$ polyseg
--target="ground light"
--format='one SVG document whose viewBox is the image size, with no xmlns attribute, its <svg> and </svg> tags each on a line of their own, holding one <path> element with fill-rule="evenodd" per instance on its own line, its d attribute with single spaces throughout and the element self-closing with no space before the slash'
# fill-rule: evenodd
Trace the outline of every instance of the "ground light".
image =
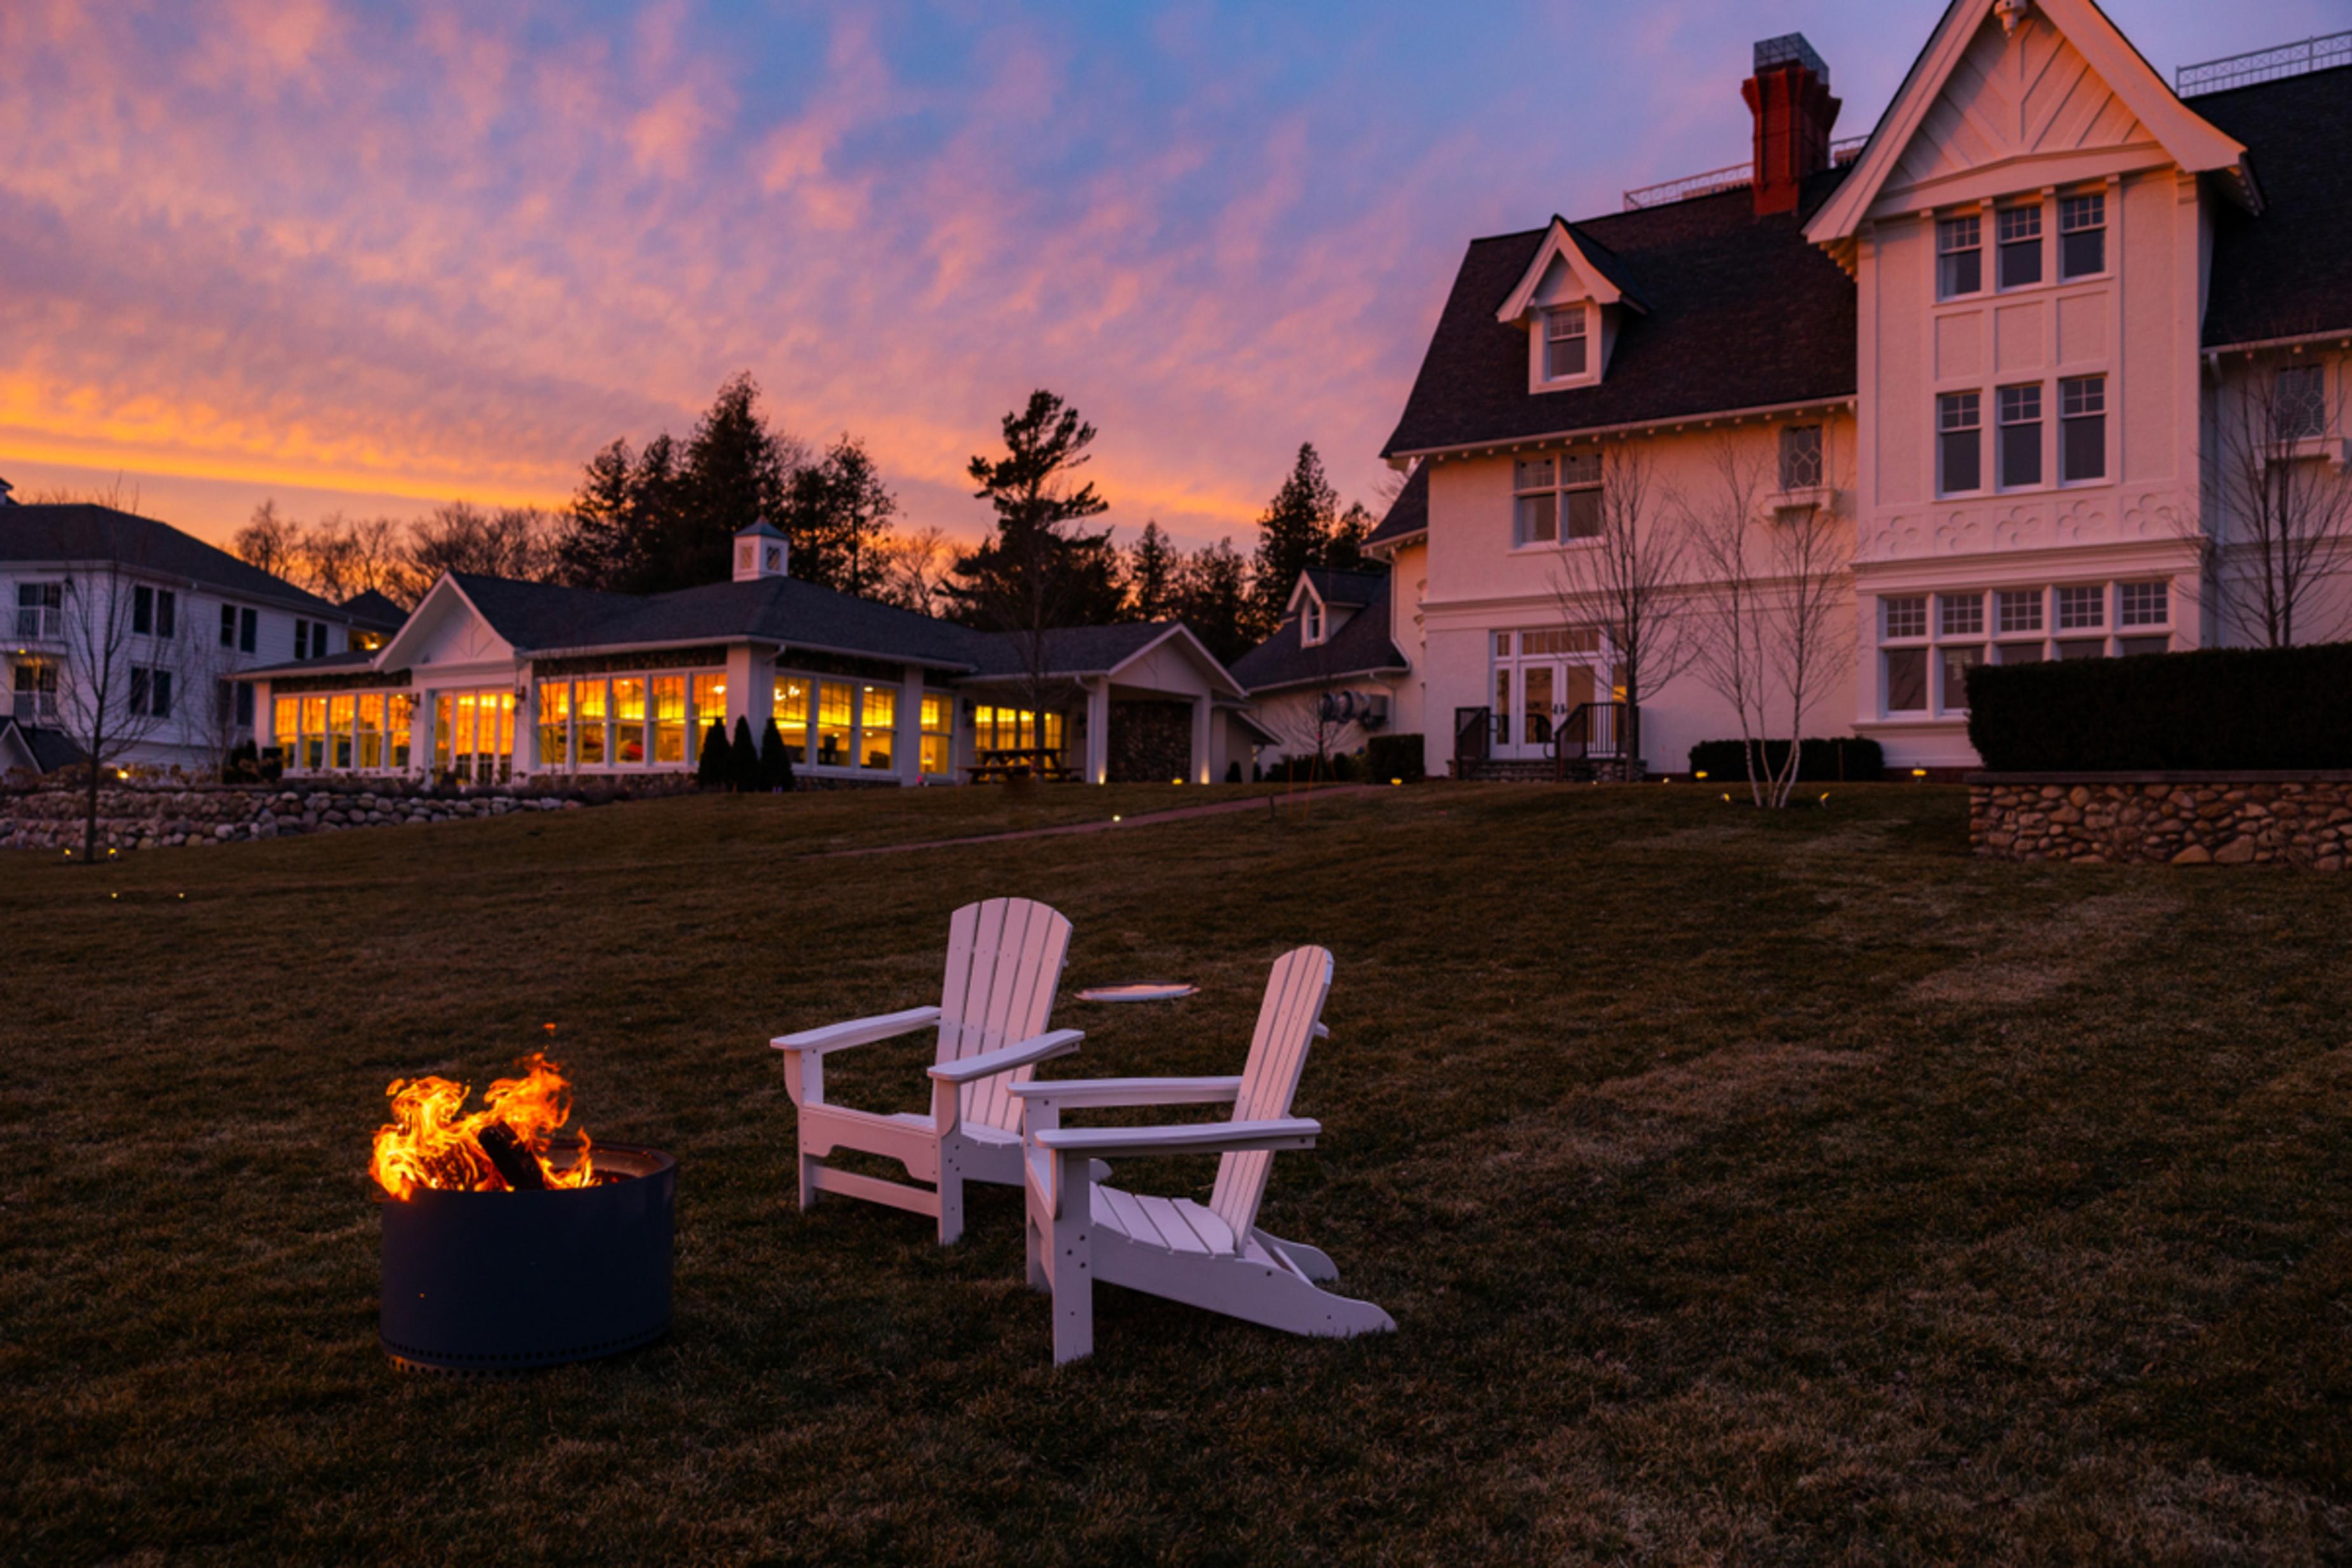
<svg viewBox="0 0 2352 1568">
<path fill-rule="evenodd" d="M 1910 770 L 1914 781 L 1924 782 L 1927 776 L 1927 770 L 1923 768 L 1915 768 Z"/>
<path fill-rule="evenodd" d="M 1401 787 L 1403 781 L 1401 778 L 1391 778 L 1391 787 Z"/>
<path fill-rule="evenodd" d="M 1694 776 L 1696 781 L 1706 781 L 1709 777 L 1708 771 L 1701 770 L 1696 772 Z"/>
</svg>

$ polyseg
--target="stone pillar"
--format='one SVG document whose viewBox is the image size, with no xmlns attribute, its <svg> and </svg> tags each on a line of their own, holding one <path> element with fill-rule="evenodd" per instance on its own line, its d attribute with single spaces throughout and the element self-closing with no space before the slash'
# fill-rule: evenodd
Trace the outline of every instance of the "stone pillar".
<svg viewBox="0 0 2352 1568">
<path fill-rule="evenodd" d="M 1087 684 L 1085 782 L 1099 785 L 1107 782 L 1109 741 L 1110 710 L 1110 684 L 1108 676 L 1094 678 Z"/>
<path fill-rule="evenodd" d="M 1193 698 L 1192 716 L 1191 763 L 1192 783 L 1204 785 L 1213 782 L 1212 740 L 1213 718 L 1213 701 L 1211 695 L 1203 693 Z"/>
</svg>

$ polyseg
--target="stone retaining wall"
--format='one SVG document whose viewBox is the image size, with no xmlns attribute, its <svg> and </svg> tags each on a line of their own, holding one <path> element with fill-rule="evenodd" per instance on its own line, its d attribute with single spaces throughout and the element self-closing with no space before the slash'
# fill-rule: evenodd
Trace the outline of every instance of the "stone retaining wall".
<svg viewBox="0 0 2352 1568">
<path fill-rule="evenodd" d="M 99 807 L 100 845 L 120 850 L 205 845 L 369 827 L 411 825 L 505 815 L 519 811 L 577 809 L 587 801 L 558 796 L 491 791 L 457 796 L 299 789 L 172 789 L 123 787 L 100 789 Z M 58 789 L 0 798 L 0 848 L 80 851 L 85 843 L 87 797 L 78 790 Z"/>
<path fill-rule="evenodd" d="M 2195 864 L 2281 863 L 2340 872 L 2352 853 L 2352 774 L 2148 774 L 2053 776 L 1977 774 L 1969 779 L 1969 834 L 1974 853 L 2008 860 Z"/>
</svg>

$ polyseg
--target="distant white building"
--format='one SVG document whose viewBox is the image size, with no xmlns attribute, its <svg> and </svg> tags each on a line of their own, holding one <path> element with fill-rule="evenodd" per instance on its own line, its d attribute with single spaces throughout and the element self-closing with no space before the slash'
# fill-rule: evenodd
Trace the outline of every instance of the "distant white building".
<svg viewBox="0 0 2352 1568">
<path fill-rule="evenodd" d="M 2248 526 L 2222 482 L 2221 433 L 2249 400 L 2295 411 L 2262 459 L 2315 485 L 2343 483 L 2347 358 L 2352 344 L 2352 69 L 2328 68 L 2179 97 L 2090 0 L 1954 0 L 1866 141 L 1835 144 L 1828 66 L 1801 36 L 1759 43 L 1743 93 L 1754 114 L 1754 155 L 1747 165 L 1628 196 L 1626 211 L 1471 242 L 1385 455 L 1412 477 L 1370 545 L 1387 568 L 1384 638 L 1408 668 L 1337 672 L 1318 685 L 1305 618 L 1236 665 L 1266 695 L 1375 684 L 1391 696 L 1390 727 L 1424 737 L 1429 768 L 1542 762 L 1562 729 L 1601 737 L 1622 693 L 1617 655 L 1566 592 L 1603 516 L 1604 453 L 1638 454 L 1662 518 L 1710 492 L 1727 456 L 1759 476 L 1753 526 L 1826 517 L 1837 528 L 1842 655 L 1807 729 L 1875 737 L 1900 767 L 1970 767 L 1963 677 L 1976 663 L 2126 656 L 2244 640 L 2221 606 L 2246 572 Z M 1732 709 L 1689 674 L 1642 699 L 1644 761 L 1679 770 L 1693 743 L 1738 734 Z M 1714 614 L 1707 572 L 1686 573 L 1686 614 Z"/>
<path fill-rule="evenodd" d="M 349 650 L 373 623 L 161 522 L 99 505 L 16 505 L 0 497 L 0 648 L 5 654 L 5 709 L 0 709 L 0 772 L 20 768 L 45 772 L 80 761 L 92 703 L 104 692 L 110 732 L 138 737 L 115 761 L 127 766 L 210 768 L 254 732 L 254 689 L 235 678 L 251 667 Z"/>
</svg>

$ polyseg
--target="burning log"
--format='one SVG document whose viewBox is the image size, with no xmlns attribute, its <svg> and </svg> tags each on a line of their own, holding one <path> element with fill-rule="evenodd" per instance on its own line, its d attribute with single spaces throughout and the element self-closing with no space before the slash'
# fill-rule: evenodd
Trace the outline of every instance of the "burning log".
<svg viewBox="0 0 2352 1568">
<path fill-rule="evenodd" d="M 477 1142 L 509 1190 L 545 1190 L 546 1183 L 538 1161 L 511 1129 L 501 1122 L 484 1127 L 477 1135 Z"/>
</svg>

